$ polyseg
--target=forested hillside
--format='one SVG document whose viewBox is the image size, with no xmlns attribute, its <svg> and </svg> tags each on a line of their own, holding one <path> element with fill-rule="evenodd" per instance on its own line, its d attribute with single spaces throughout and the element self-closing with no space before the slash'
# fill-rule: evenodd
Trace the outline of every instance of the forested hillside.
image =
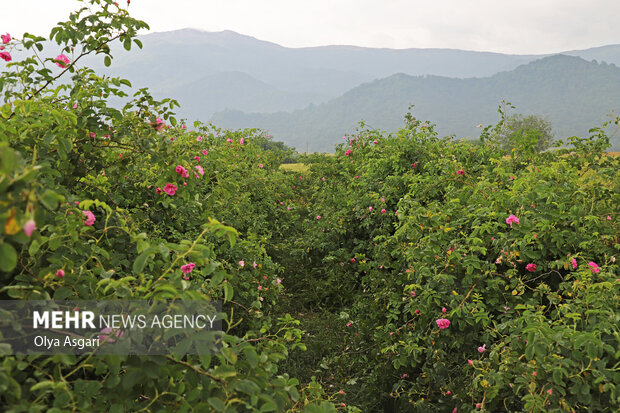
<svg viewBox="0 0 620 413">
<path fill-rule="evenodd" d="M 263 128 L 299 150 L 327 151 L 361 120 L 375 128 L 394 131 L 402 122 L 402 115 L 410 105 L 415 105 L 414 115 L 420 119 L 430 119 L 436 124 L 439 135 L 455 135 L 460 138 L 478 139 L 480 132 L 478 125 L 492 123 L 496 119 L 498 103 L 503 100 L 511 102 L 517 112 L 540 115 L 549 119 L 558 138 L 587 134 L 592 125 L 601 124 L 612 111 L 620 106 L 620 68 L 604 63 L 588 62 L 577 57 L 558 55 L 538 60 L 509 71 L 485 78 L 458 79 L 435 76 L 411 76 L 399 74 L 364 84 L 327 103 L 296 111 L 267 114 L 248 114 L 231 110 L 217 113 L 212 119 L 218 125 L 235 128 L 254 126 Z M 620 136 L 612 136 L 612 148 L 620 150 Z"/>
</svg>

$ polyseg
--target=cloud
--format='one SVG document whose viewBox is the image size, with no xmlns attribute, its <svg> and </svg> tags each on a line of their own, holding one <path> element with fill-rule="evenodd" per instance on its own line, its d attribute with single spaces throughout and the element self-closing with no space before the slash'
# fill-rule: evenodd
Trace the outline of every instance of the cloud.
<svg viewBox="0 0 620 413">
<path fill-rule="evenodd" d="M 518 3 L 493 0 L 312 0 L 227 0 L 223 1 L 185 0 L 133 0 L 130 7 L 132 15 L 149 23 L 153 31 L 164 31 L 192 27 L 210 31 L 231 30 L 291 47 L 297 47 L 333 44 L 350 44 L 364 46 L 404 48 L 412 47 L 431 48 L 453 48 L 527 54 L 548 53 L 615 43 L 620 39 L 620 26 L 616 22 L 620 9 L 620 3 L 615 0 L 522 0 Z M 77 1 L 69 0 L 42 1 L 23 0 L 3 5 L 3 16 L 11 16 L 0 30 L 21 34 L 25 31 L 47 34 L 56 21 L 67 19 L 69 12 L 81 5 Z"/>
</svg>

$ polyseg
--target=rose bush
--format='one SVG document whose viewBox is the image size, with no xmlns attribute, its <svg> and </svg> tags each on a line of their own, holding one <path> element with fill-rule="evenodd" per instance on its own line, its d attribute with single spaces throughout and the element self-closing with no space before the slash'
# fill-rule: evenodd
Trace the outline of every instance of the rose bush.
<svg viewBox="0 0 620 413">
<path fill-rule="evenodd" d="M 109 0 L 94 0 L 51 31 L 50 40 L 26 33 L 22 38 L 2 34 L 4 67 L 0 86 L 0 297 L 14 299 L 220 299 L 225 302 L 224 343 L 222 353 L 203 357 L 40 356 L 4 356 L 0 365 L 0 405 L 11 411 L 338 411 L 615 411 L 619 407 L 618 380 L 618 218 L 620 201 L 619 160 L 603 153 L 609 141 L 601 128 L 592 129 L 590 137 L 570 139 L 573 148 L 538 153 L 518 147 L 505 157 L 498 141 L 504 122 L 484 128 L 480 143 L 438 138 L 432 125 L 407 114 L 404 128 L 392 134 L 361 127 L 337 147 L 335 156 L 313 155 L 302 157 L 309 171 L 283 170 L 279 165 L 298 156 L 259 130 L 230 131 L 196 122 L 190 125 L 174 117 L 175 100 L 154 100 L 145 88 L 129 97 L 129 80 L 101 76 L 81 65 L 83 56 L 99 53 L 110 66 L 112 42 L 120 41 L 127 50 L 141 45 L 135 34 L 147 24 L 130 17 L 126 9 Z M 110 105 L 111 97 L 124 102 L 122 107 Z"/>
</svg>

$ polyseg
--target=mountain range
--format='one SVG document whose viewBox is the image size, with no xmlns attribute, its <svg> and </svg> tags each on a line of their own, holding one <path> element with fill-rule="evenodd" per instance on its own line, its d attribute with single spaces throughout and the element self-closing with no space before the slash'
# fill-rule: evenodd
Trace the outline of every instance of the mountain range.
<svg viewBox="0 0 620 413">
<path fill-rule="evenodd" d="M 113 52 L 115 58 L 111 68 L 105 68 L 100 58 L 91 58 L 86 63 L 101 72 L 129 79 L 135 87 L 149 87 L 155 98 L 172 97 L 180 102 L 179 115 L 190 120 L 212 121 L 222 127 L 259 127 L 268 130 L 275 138 L 301 150 L 331 151 L 344 133 L 353 131 L 357 122 L 363 119 L 373 127 L 390 130 L 399 128 L 409 105 L 415 105 L 414 116 L 436 122 L 440 134 L 454 134 L 459 137 L 476 137 L 479 133 L 475 125 L 497 122 L 497 106 L 502 98 L 516 105 L 519 113 L 534 113 L 549 117 L 558 136 L 587 133 L 588 128 L 601 125 L 605 115 L 620 103 L 620 51 L 620 44 L 566 52 L 561 55 L 516 55 L 448 49 L 386 49 L 349 46 L 332 46 L 289 48 L 229 31 L 211 32 L 185 29 L 141 36 L 144 47 L 127 52 L 119 46 Z M 615 147 L 620 146 L 616 137 Z"/>
</svg>

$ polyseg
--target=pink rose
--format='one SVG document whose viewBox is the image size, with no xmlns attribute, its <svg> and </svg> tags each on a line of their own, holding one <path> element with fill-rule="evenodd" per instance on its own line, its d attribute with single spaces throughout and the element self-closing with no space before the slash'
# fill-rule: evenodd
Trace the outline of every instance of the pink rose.
<svg viewBox="0 0 620 413">
<path fill-rule="evenodd" d="M 0 54 L 0 58 L 1 58 L 6 61 L 9 62 L 12 60 L 10 53 L 3 51 L 1 51 Z"/>
<path fill-rule="evenodd" d="M 64 54 L 60 54 L 54 59 L 56 62 L 57 66 L 58 66 L 61 68 L 66 68 L 67 66 L 70 62 L 69 58 L 65 55 Z"/>
<path fill-rule="evenodd" d="M 479 353 L 484 353 L 486 350 L 486 344 L 482 344 L 484 345 L 477 348 L 479 349 L 477 349 Z"/>
<path fill-rule="evenodd" d="M 59 269 L 58 271 L 57 269 L 56 276 L 59 278 L 63 278 L 65 275 L 65 271 L 61 269 Z"/>
<path fill-rule="evenodd" d="M 167 183 L 164 187 L 164 189 L 163 189 L 165 193 L 171 196 L 175 195 L 176 192 L 178 188 L 177 186 L 170 183 Z"/>
<path fill-rule="evenodd" d="M 530 272 L 535 272 L 537 268 L 537 265 L 533 263 L 531 263 L 526 265 L 526 270 Z"/>
<path fill-rule="evenodd" d="M 98 335 L 99 340 L 103 341 L 104 342 L 115 342 L 116 340 L 114 336 L 119 337 L 119 338 L 124 336 L 124 332 L 120 330 L 116 330 L 111 327 L 107 327 L 99 331 L 103 334 Z"/>
<path fill-rule="evenodd" d="M 161 131 L 165 125 L 164 126 L 164 121 L 159 117 L 157 117 L 154 124 L 154 128 L 158 131 Z M 173 140 L 173 138 L 170 139 Z"/>
<path fill-rule="evenodd" d="M 572 267 L 574 269 L 576 269 L 578 265 L 577 262 L 578 261 L 574 258 L 571 259 Z"/>
<path fill-rule="evenodd" d="M 204 174 L 204 170 L 202 166 L 198 165 L 196 165 L 195 168 L 202 177 Z"/>
<path fill-rule="evenodd" d="M 511 229 L 513 224 L 514 223 L 519 224 L 519 220 L 516 216 L 512 215 L 511 215 L 506 219 L 506 223 L 510 225 Z"/>
<path fill-rule="evenodd" d="M 83 211 L 82 211 L 85 218 L 84 223 L 84 225 L 88 226 L 92 226 L 95 223 L 96 219 L 94 214 L 90 211 L 85 210 Z"/>
<path fill-rule="evenodd" d="M 189 263 L 184 265 L 183 265 L 180 267 L 183 273 L 186 274 L 191 273 L 195 267 L 196 266 L 195 263 Z"/>
<path fill-rule="evenodd" d="M 465 171 L 463 170 L 457 170 L 456 173 L 458 175 L 464 175 L 465 173 Z"/>
<path fill-rule="evenodd" d="M 3 44 L 8 44 L 11 40 L 11 35 L 8 33 L 7 33 L 3 35 L 0 35 Z"/>
<path fill-rule="evenodd" d="M 444 318 L 436 320 L 436 322 L 437 324 L 440 329 L 445 329 L 449 327 L 450 323 L 451 322 L 447 319 L 442 319 Z"/>
<path fill-rule="evenodd" d="M 587 264 L 590 268 L 593 274 L 596 273 L 600 272 L 600 267 L 594 262 L 592 261 Z"/>
<path fill-rule="evenodd" d="M 182 176 L 182 177 L 187 178 L 189 177 L 188 171 L 182 166 L 181 165 L 177 165 L 176 168 L 176 172 Z"/>
<path fill-rule="evenodd" d="M 208 156 L 208 151 L 203 149 L 202 152 L 202 154 L 206 156 L 207 154 Z"/>
<path fill-rule="evenodd" d="M 238 263 L 240 267 L 244 267 L 245 266 L 245 262 L 242 260 L 241 259 Z"/>
</svg>

